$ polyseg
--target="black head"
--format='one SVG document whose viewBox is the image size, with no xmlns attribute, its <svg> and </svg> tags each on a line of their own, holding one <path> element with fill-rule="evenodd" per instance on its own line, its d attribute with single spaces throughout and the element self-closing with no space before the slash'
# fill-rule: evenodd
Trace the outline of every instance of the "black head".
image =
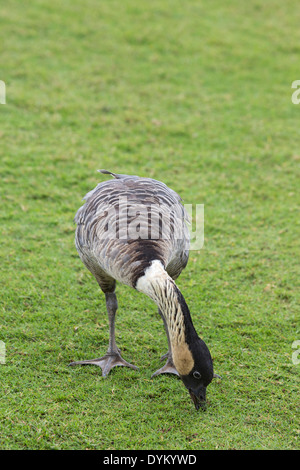
<svg viewBox="0 0 300 470">
<path fill-rule="evenodd" d="M 206 389 L 214 377 L 212 359 L 208 348 L 204 342 L 198 337 L 190 346 L 194 362 L 194 366 L 187 375 L 181 375 L 182 380 L 189 392 L 196 409 L 198 410 L 200 406 L 204 405 L 206 401 Z"/>
</svg>

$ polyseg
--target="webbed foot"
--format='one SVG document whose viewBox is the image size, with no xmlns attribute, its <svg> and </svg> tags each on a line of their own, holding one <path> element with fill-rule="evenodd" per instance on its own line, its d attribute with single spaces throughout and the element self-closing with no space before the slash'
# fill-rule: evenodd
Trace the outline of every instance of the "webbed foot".
<svg viewBox="0 0 300 470">
<path fill-rule="evenodd" d="M 104 356 L 99 358 L 89 360 L 75 361 L 70 363 L 69 366 L 80 365 L 94 365 L 99 366 L 102 370 L 102 377 L 106 377 L 114 366 L 125 366 L 137 370 L 139 368 L 129 363 L 122 358 L 120 352 L 114 353 L 108 353 Z"/>
<path fill-rule="evenodd" d="M 151 378 L 152 378 L 158 375 L 168 373 L 166 374 L 171 374 L 179 376 L 179 375 L 173 363 L 173 361 L 169 354 L 170 353 L 168 353 L 161 357 L 161 360 L 168 358 L 166 364 L 161 368 L 152 374 Z"/>
</svg>

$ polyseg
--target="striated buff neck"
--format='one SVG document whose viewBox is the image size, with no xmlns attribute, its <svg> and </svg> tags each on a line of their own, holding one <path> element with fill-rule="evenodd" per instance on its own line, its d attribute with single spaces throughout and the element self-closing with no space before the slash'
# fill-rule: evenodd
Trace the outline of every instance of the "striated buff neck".
<svg viewBox="0 0 300 470">
<path fill-rule="evenodd" d="M 168 275 L 160 261 L 154 260 L 143 276 L 139 278 L 136 285 L 136 289 L 148 295 L 158 306 L 166 320 L 171 346 L 174 365 L 180 375 L 186 375 L 194 368 L 194 361 L 189 344 L 195 338 L 197 338 L 197 334 L 193 326 L 188 307 L 180 291 L 170 276 Z"/>
</svg>

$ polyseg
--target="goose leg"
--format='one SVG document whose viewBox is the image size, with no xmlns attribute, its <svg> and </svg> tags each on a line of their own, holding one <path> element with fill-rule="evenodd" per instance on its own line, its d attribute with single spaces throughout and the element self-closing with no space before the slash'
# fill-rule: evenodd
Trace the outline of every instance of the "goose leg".
<svg viewBox="0 0 300 470">
<path fill-rule="evenodd" d="M 160 358 L 163 360 L 167 358 L 167 362 L 164 366 L 153 373 L 152 377 L 154 377 L 161 374 L 167 373 L 177 375 L 179 375 L 174 365 L 172 357 L 171 347 L 167 325 L 165 319 L 159 308 L 159 310 L 158 311 L 163 320 L 168 342 L 168 352 Z"/>
<path fill-rule="evenodd" d="M 137 367 L 129 363 L 122 358 L 120 352 L 116 344 L 115 337 L 115 319 L 116 311 L 118 307 L 116 296 L 114 292 L 112 293 L 105 293 L 106 301 L 106 306 L 108 315 L 109 323 L 109 344 L 107 352 L 104 356 L 99 358 L 89 360 L 77 361 L 69 363 L 70 366 L 77 365 L 95 365 L 99 366 L 102 370 L 102 376 L 105 377 L 107 376 L 112 368 L 116 366 L 125 366 L 134 369 L 138 369 Z"/>
</svg>

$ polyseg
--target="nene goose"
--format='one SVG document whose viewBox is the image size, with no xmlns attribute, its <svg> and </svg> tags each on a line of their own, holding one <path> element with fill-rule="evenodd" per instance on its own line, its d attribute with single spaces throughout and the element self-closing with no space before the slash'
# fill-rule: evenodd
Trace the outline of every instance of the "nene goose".
<svg viewBox="0 0 300 470">
<path fill-rule="evenodd" d="M 206 388 L 214 376 L 212 359 L 208 348 L 203 340 L 199 338 L 194 328 L 189 310 L 184 298 L 174 281 L 186 266 L 189 254 L 189 233 L 185 222 L 187 216 L 179 195 L 163 183 L 150 178 L 117 174 L 104 170 L 97 170 L 102 173 L 111 175 L 115 178 L 100 183 L 84 197 L 85 203 L 77 212 L 75 218 L 76 228 L 75 243 L 81 260 L 94 276 L 105 295 L 109 324 L 109 346 L 105 356 L 95 359 L 73 362 L 69 365 L 83 364 L 93 364 L 101 367 L 103 376 L 107 375 L 114 366 L 125 366 L 136 369 L 138 368 L 123 359 L 115 341 L 115 317 L 118 306 L 115 292 L 116 280 L 149 296 L 157 305 L 159 313 L 163 319 L 168 341 L 168 353 L 161 358 L 167 358 L 166 364 L 152 375 L 171 373 L 179 375 L 189 392 L 196 409 L 203 405 L 206 399 Z"/>
</svg>

